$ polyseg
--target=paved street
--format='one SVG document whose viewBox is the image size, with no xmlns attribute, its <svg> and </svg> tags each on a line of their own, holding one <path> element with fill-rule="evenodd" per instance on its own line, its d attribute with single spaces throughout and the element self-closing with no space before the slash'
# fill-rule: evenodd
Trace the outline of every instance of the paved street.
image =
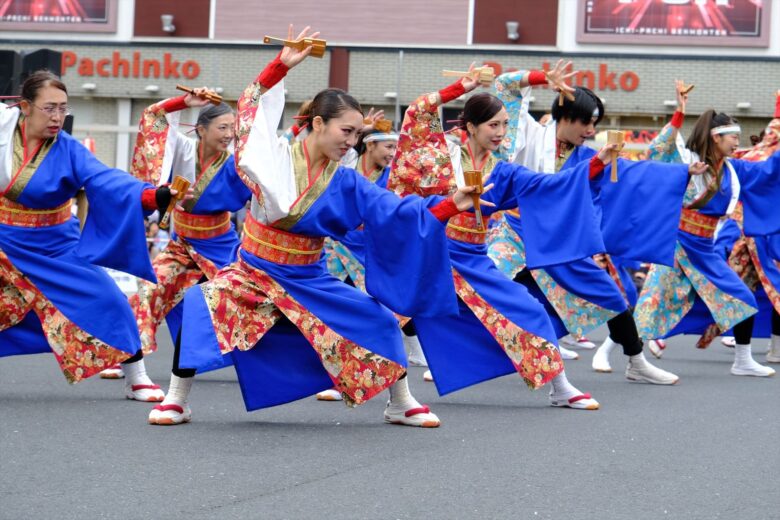
<svg viewBox="0 0 780 520">
<path fill-rule="evenodd" d="M 70 388 L 50 355 L 0 359 L 0 519 L 168 518 L 203 519 L 291 518 L 394 519 L 420 518 L 617 519 L 767 519 L 780 517 L 780 404 L 780 376 L 762 380 L 728 375 L 732 353 L 717 342 L 707 352 L 693 348 L 693 338 L 673 339 L 661 364 L 683 378 L 677 387 L 654 387 L 626 382 L 622 376 L 623 360 L 613 353 L 614 374 L 602 375 L 590 372 L 590 351 L 566 365 L 572 382 L 601 401 L 602 409 L 597 413 L 549 408 L 546 390 L 531 393 L 517 377 L 506 377 L 442 398 L 421 379 L 422 369 L 411 369 L 413 392 L 442 418 L 443 426 L 436 431 L 385 425 L 382 421 L 383 398 L 351 411 L 338 403 L 320 403 L 311 398 L 287 406 L 246 414 L 232 369 L 199 377 L 192 392 L 193 423 L 178 427 L 158 427 L 145 424 L 150 405 L 124 400 L 121 382 L 93 379 Z M 155 382 L 167 387 L 172 349 L 168 343 L 146 363 Z M 766 340 L 756 340 L 757 350 L 765 351 Z M 606 331 L 600 330 L 592 338 L 601 340 Z"/>
</svg>

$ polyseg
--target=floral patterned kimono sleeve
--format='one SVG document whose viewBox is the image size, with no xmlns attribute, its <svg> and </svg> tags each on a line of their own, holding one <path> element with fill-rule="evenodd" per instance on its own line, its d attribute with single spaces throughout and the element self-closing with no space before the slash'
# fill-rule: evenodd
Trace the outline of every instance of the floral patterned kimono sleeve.
<svg viewBox="0 0 780 520">
<path fill-rule="evenodd" d="M 685 147 L 683 139 L 679 132 L 679 129 L 670 122 L 663 127 L 663 128 L 651 142 L 648 149 L 648 159 L 650 160 L 671 163 L 689 162 L 690 157 L 690 153 Z"/>
<path fill-rule="evenodd" d="M 780 198 L 780 149 L 766 160 L 760 161 L 730 160 L 740 184 L 740 199 L 743 203 L 743 227 L 745 235 L 749 236 L 772 235 L 780 232 L 780 207 L 777 203 Z"/>
<path fill-rule="evenodd" d="M 290 140 L 277 137 L 276 130 L 283 115 L 284 103 L 284 82 L 280 81 L 270 89 L 264 92 L 259 77 L 246 88 L 238 101 L 235 157 L 238 174 L 264 208 L 268 222 L 274 222 L 288 215 L 290 208 L 297 199 L 297 192 L 290 149 Z"/>
<path fill-rule="evenodd" d="M 534 131 L 536 126 L 540 126 L 529 113 L 529 95 L 531 90 L 530 86 L 522 84 L 521 80 L 526 76 L 527 71 L 521 70 L 503 74 L 497 77 L 494 84 L 494 94 L 503 102 L 509 117 L 509 125 L 506 136 L 494 154 L 497 158 L 509 162 L 513 162 L 519 152 L 524 149 L 528 142 L 527 134 Z"/>
<path fill-rule="evenodd" d="M 434 194 L 447 194 L 454 188 L 457 174 L 453 165 L 451 156 L 438 113 L 437 93 L 429 93 L 420 97 L 411 104 L 405 114 L 397 147 L 388 182 L 388 189 L 400 196 L 415 194 L 425 197 Z"/>
<path fill-rule="evenodd" d="M 130 173 L 140 180 L 155 185 L 161 185 L 170 181 L 172 171 L 184 176 L 193 183 L 195 170 L 195 147 L 192 141 L 178 133 L 180 115 L 179 111 L 186 108 L 183 96 L 165 100 L 147 107 L 141 117 L 132 159 Z"/>
<path fill-rule="evenodd" d="M 780 148 L 780 117 L 775 117 L 768 125 L 765 130 L 765 134 L 761 142 L 760 142 L 739 157 L 747 161 L 758 161 L 765 160 Z"/>
</svg>

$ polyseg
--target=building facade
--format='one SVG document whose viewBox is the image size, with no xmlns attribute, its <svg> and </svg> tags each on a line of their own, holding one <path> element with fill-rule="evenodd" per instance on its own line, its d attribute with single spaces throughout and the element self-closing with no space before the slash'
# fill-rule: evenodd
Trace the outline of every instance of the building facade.
<svg viewBox="0 0 780 520">
<path fill-rule="evenodd" d="M 343 0 L 308 2 L 213 0 L 105 0 L 115 19 L 115 28 L 107 32 L 79 31 L 77 26 L 61 32 L 7 24 L 0 12 L 0 50 L 24 51 L 48 48 L 62 52 L 62 74 L 70 92 L 75 118 L 74 135 L 95 138 L 100 160 L 127 169 L 140 113 L 149 103 L 177 94 L 176 85 L 216 87 L 228 101 L 233 101 L 279 49 L 259 44 L 263 35 L 284 36 L 287 23 L 314 25 L 328 41 L 328 51 L 322 59 L 310 59 L 291 73 L 285 83 L 289 102 L 283 124 L 290 124 L 299 104 L 328 85 L 348 89 L 366 107 L 384 108 L 391 119 L 421 93 L 441 88 L 451 80 L 440 76 L 443 69 L 466 70 L 471 62 L 488 63 L 499 71 L 549 67 L 559 59 L 571 59 L 579 73 L 573 82 L 593 89 L 604 101 L 607 114 L 602 127 L 658 130 L 674 111 L 674 79 L 696 84 L 688 106 L 689 123 L 709 107 L 737 116 L 743 125 L 743 145 L 750 134 L 758 134 L 774 113 L 774 92 L 780 88 L 780 7 L 771 10 L 767 1 L 755 25 L 762 30 L 756 42 L 724 39 L 701 44 L 644 42 L 644 33 L 687 34 L 698 20 L 691 18 L 639 19 L 632 0 L 614 0 L 611 12 L 626 12 L 626 23 L 615 29 L 616 41 L 591 42 L 582 32 L 597 26 L 599 4 L 593 0 L 433 0 L 423 3 L 411 0 L 393 0 L 392 5 Z M 547 112 L 554 98 L 551 91 L 539 89 L 533 94 L 532 112 Z M 691 0 L 688 7 L 718 14 L 723 0 Z M 164 31 L 161 15 L 172 15 L 173 32 Z M 742 0 L 727 0 L 728 8 L 742 8 Z M 195 113 L 188 113 L 183 119 L 194 122 Z M 507 22 L 518 23 L 514 34 Z"/>
</svg>

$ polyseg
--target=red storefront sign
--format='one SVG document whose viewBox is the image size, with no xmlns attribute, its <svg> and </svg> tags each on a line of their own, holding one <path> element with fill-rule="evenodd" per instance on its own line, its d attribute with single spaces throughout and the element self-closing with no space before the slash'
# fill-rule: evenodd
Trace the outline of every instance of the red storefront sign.
<svg viewBox="0 0 780 520">
<path fill-rule="evenodd" d="M 172 53 L 164 52 L 161 59 L 143 57 L 140 51 L 134 51 L 130 57 L 126 58 L 119 51 L 115 51 L 108 57 L 97 59 L 86 57 L 79 57 L 75 51 L 62 51 L 61 71 L 64 77 L 68 72 L 74 72 L 81 77 L 132 78 L 155 78 L 172 79 L 183 78 L 191 80 L 199 76 L 201 68 L 198 62 L 194 60 L 179 61 L 174 59 Z"/>
<path fill-rule="evenodd" d="M 596 70 L 579 70 L 569 83 L 575 86 L 585 87 L 595 91 L 596 90 L 604 91 L 605 90 L 622 90 L 628 92 L 636 91 L 640 83 L 640 76 L 635 72 L 630 70 L 624 71 L 618 71 L 610 70 L 609 65 L 601 62 Z M 504 68 L 499 62 L 488 61 L 483 64 L 492 67 L 498 76 L 502 73 L 518 70 L 517 68 Z M 549 71 L 552 67 L 549 62 L 543 62 L 541 70 Z"/>
</svg>

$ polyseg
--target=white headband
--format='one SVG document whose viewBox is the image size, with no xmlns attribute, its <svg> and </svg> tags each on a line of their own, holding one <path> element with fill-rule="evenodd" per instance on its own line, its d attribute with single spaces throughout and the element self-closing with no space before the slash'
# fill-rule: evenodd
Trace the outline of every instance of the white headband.
<svg viewBox="0 0 780 520">
<path fill-rule="evenodd" d="M 600 116 L 600 112 L 598 107 L 596 107 L 593 111 L 592 116 L 593 118 L 598 119 Z"/>
<path fill-rule="evenodd" d="M 710 130 L 711 135 L 721 135 L 726 134 L 741 133 L 741 129 L 739 125 L 730 124 L 732 125 L 727 125 L 719 126 L 714 128 Z"/>
<path fill-rule="evenodd" d="M 370 134 L 363 139 L 364 143 L 380 141 L 399 141 L 399 135 L 394 133 L 384 133 L 378 132 Z"/>
</svg>

